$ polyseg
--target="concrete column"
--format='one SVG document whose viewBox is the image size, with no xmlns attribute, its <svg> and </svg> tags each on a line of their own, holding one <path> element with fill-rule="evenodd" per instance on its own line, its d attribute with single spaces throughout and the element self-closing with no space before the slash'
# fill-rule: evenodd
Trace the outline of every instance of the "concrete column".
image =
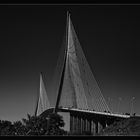
<svg viewBox="0 0 140 140">
<path fill-rule="evenodd" d="M 83 118 L 81 118 L 81 122 L 82 132 L 83 132 L 84 125 L 83 124 Z"/>
<path fill-rule="evenodd" d="M 91 134 L 91 120 L 89 120 L 89 130 Z"/>
<path fill-rule="evenodd" d="M 72 134 L 73 130 L 73 117 L 70 113 L 70 131 Z"/>
<path fill-rule="evenodd" d="M 72 133 L 74 133 L 75 129 L 75 123 L 74 125 L 75 121 L 74 123 L 75 120 L 73 115 L 72 117 Z"/>
<path fill-rule="evenodd" d="M 103 127 L 101 123 L 99 121 L 98 123 L 98 134 L 102 129 Z"/>
<path fill-rule="evenodd" d="M 77 115 L 75 117 L 75 129 L 76 133 L 79 133 L 79 119 Z"/>
<path fill-rule="evenodd" d="M 82 118 L 78 117 L 79 127 L 79 133 L 81 133 L 81 119 Z"/>
<path fill-rule="evenodd" d="M 84 130 L 84 118 L 82 118 L 82 133 Z"/>
<path fill-rule="evenodd" d="M 79 130 L 79 119 L 77 115 L 76 117 L 76 129 L 77 127 L 76 131 L 78 134 Z"/>
<path fill-rule="evenodd" d="M 90 120 L 88 120 L 88 133 L 90 130 Z"/>
<path fill-rule="evenodd" d="M 88 120 L 86 118 L 86 131 L 88 131 Z"/>
<path fill-rule="evenodd" d="M 93 129 L 94 131 L 93 124 L 93 120 L 91 120 L 91 132 L 93 135 Z"/>
<path fill-rule="evenodd" d="M 96 133 L 96 124 L 92 119 L 91 121 L 91 132 L 94 136 Z"/>
<path fill-rule="evenodd" d="M 88 120 L 86 118 L 86 131 L 88 131 Z"/>
<path fill-rule="evenodd" d="M 78 125 L 77 123 L 78 129 L 78 134 L 80 131 L 80 123 L 79 119 L 80 120 L 78 115 L 77 120 Z"/>
<path fill-rule="evenodd" d="M 95 121 L 95 134 L 99 133 L 98 132 L 98 123 L 99 122 Z"/>
<path fill-rule="evenodd" d="M 89 131 L 89 120 L 87 118 L 87 131 Z"/>
<path fill-rule="evenodd" d="M 86 119 L 84 117 L 84 133 L 86 130 Z"/>
<path fill-rule="evenodd" d="M 81 119 L 82 118 L 78 117 L 79 125 L 79 133 L 81 133 Z"/>
<path fill-rule="evenodd" d="M 85 131 L 87 131 L 87 119 L 85 119 Z"/>
<path fill-rule="evenodd" d="M 73 116 L 73 133 L 75 133 L 75 116 Z"/>
<path fill-rule="evenodd" d="M 77 133 L 78 123 L 77 124 L 78 120 L 77 122 L 77 116 L 75 116 L 75 133 Z"/>
<path fill-rule="evenodd" d="M 80 124 L 81 122 L 80 129 L 82 131 L 80 131 L 82 135 L 83 129 L 83 120 L 84 119 L 80 118 Z"/>
<path fill-rule="evenodd" d="M 77 133 L 77 116 L 73 117 L 75 118 L 74 121 L 75 119 L 74 123 L 75 129 L 75 133 Z"/>
</svg>

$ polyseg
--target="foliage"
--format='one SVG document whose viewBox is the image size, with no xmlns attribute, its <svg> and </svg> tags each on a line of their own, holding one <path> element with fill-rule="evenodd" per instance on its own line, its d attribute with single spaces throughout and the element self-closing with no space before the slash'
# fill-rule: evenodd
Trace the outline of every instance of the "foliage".
<svg viewBox="0 0 140 140">
<path fill-rule="evenodd" d="M 13 131 L 14 133 L 12 134 L 19 136 L 24 136 L 26 133 L 26 129 L 25 125 L 22 125 L 24 124 L 20 121 L 17 121 L 13 123 Z"/>
<path fill-rule="evenodd" d="M 51 114 L 47 114 L 49 115 L 45 117 L 41 116 L 32 116 L 28 114 L 27 113 L 27 118 L 22 119 L 22 121 L 17 121 L 12 123 L 12 122 L 5 120 L 0 120 L 0 135 L 7 136 L 5 135 L 20 136 L 32 136 L 49 135 L 63 135 L 67 133 L 61 128 L 64 126 L 64 122 L 62 118 L 63 117 L 57 114 L 53 113 Z"/>
<path fill-rule="evenodd" d="M 7 121 L 2 121 L 4 120 L 0 121 L 0 134 L 1 136 L 6 135 L 14 135 L 13 132 L 13 126 L 11 122 L 6 120 Z"/>
<path fill-rule="evenodd" d="M 99 135 L 102 136 L 123 136 L 121 135 L 126 136 L 133 136 L 131 135 L 139 136 L 140 134 L 140 117 L 129 117 L 131 118 L 120 120 L 122 121 L 116 122 L 115 122 L 111 125 L 106 128 L 102 131 L 101 132 Z"/>
<path fill-rule="evenodd" d="M 28 113 L 27 117 L 29 118 L 26 119 L 22 119 L 23 123 L 26 127 L 26 135 L 45 135 L 46 132 L 48 128 L 48 122 L 47 118 L 44 117 L 30 116 Z"/>
<path fill-rule="evenodd" d="M 61 116 L 57 114 L 53 113 L 48 116 L 49 120 L 48 123 L 49 121 L 48 128 L 48 132 L 47 130 L 46 135 L 63 135 L 67 133 L 62 129 L 60 128 L 64 126 L 64 122 Z"/>
</svg>

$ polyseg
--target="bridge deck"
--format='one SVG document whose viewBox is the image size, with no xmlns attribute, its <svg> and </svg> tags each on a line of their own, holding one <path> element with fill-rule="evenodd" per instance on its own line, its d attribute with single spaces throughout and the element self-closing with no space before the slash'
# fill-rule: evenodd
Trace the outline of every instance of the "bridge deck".
<svg viewBox="0 0 140 140">
<path fill-rule="evenodd" d="M 62 111 L 67 112 L 74 111 L 79 112 L 95 114 L 109 116 L 113 117 L 126 118 L 130 118 L 130 115 L 117 114 L 113 113 L 103 112 L 94 111 L 88 110 L 79 109 L 73 108 L 69 108 L 64 107 L 57 109 L 61 111 L 64 112 Z M 50 109 L 50 110 L 55 108 L 52 107 L 48 109 Z"/>
<path fill-rule="evenodd" d="M 105 112 L 100 112 L 88 110 L 77 109 L 73 108 L 61 108 L 62 110 L 67 111 L 75 111 L 88 113 L 97 114 L 104 115 L 111 116 L 114 117 L 112 116 L 116 117 L 125 118 L 130 118 L 130 115 L 117 114 Z"/>
</svg>

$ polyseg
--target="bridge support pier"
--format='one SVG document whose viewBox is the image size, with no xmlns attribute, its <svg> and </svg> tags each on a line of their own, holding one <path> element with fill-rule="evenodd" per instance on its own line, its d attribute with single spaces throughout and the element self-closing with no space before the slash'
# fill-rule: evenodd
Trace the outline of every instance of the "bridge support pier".
<svg viewBox="0 0 140 140">
<path fill-rule="evenodd" d="M 76 131 L 76 117 L 74 115 L 70 115 L 70 131 L 73 135 Z"/>
<path fill-rule="evenodd" d="M 80 119 L 80 132 L 82 135 L 82 126 L 83 128 L 82 121 L 82 116 Z"/>
<path fill-rule="evenodd" d="M 85 132 L 89 132 L 93 135 L 95 135 L 99 133 L 100 133 L 101 130 L 105 128 L 109 125 L 113 123 L 115 121 L 114 117 L 113 119 L 110 119 L 110 117 L 93 115 L 93 116 L 88 114 L 88 115 L 83 114 L 85 113 L 70 113 L 69 130 L 71 133 L 72 134 L 84 134 Z"/>
<path fill-rule="evenodd" d="M 85 130 L 85 118 L 82 118 L 82 134 Z"/>
<path fill-rule="evenodd" d="M 91 132 L 94 136 L 96 133 L 96 124 L 92 119 L 91 124 Z"/>
<path fill-rule="evenodd" d="M 91 134 L 91 120 L 89 120 L 89 130 Z"/>
<path fill-rule="evenodd" d="M 103 126 L 102 126 L 101 122 L 98 122 L 98 133 L 102 130 Z"/>
<path fill-rule="evenodd" d="M 78 126 L 77 116 L 75 116 L 75 133 L 77 133 L 77 132 L 78 128 L 77 130 Z"/>
<path fill-rule="evenodd" d="M 78 130 L 78 134 L 80 134 L 81 125 L 80 118 L 81 117 L 77 116 L 77 121 L 78 125 L 77 123 Z"/>
<path fill-rule="evenodd" d="M 88 120 L 86 118 L 86 130 L 85 130 L 87 133 L 88 125 Z"/>
<path fill-rule="evenodd" d="M 90 132 L 90 121 L 91 120 L 87 119 L 87 132 Z"/>
</svg>

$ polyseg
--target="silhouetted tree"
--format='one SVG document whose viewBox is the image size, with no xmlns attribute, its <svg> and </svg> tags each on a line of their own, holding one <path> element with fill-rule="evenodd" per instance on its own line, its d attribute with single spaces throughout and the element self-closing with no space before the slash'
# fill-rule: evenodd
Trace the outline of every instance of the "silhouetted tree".
<svg viewBox="0 0 140 140">
<path fill-rule="evenodd" d="M 64 126 L 64 122 L 62 118 L 63 117 L 59 115 L 54 113 L 51 113 L 44 117 L 45 116 L 32 116 L 28 114 L 27 115 L 27 119 L 22 119 L 23 122 L 26 128 L 26 135 L 63 135 L 67 133 L 60 127 L 63 127 Z"/>
<path fill-rule="evenodd" d="M 26 128 L 26 135 L 44 135 L 45 134 L 47 130 L 48 124 L 47 118 L 42 117 L 38 116 L 40 117 L 36 116 L 32 116 L 28 114 L 27 115 L 27 119 L 22 119 L 23 122 Z"/>
<path fill-rule="evenodd" d="M 14 135 L 13 128 L 13 126 L 11 122 L 6 120 L 5 121 L 3 120 L 1 121 L 0 122 L 0 134 L 1 136 L 8 135 Z"/>
<path fill-rule="evenodd" d="M 22 136 L 26 135 L 26 130 L 27 132 L 25 125 L 22 125 L 24 124 L 20 121 L 17 121 L 13 123 L 13 127 L 14 135 L 18 136 Z"/>
<path fill-rule="evenodd" d="M 49 121 L 48 125 L 48 129 L 46 133 L 46 135 L 65 135 L 67 132 L 62 129 L 63 125 L 64 127 L 64 122 L 62 118 L 63 117 L 55 113 L 53 113 L 49 115 L 48 118 L 48 123 Z"/>
<path fill-rule="evenodd" d="M 27 113 L 27 118 L 22 119 L 22 121 L 17 121 L 13 123 L 9 122 L 11 121 L 6 121 L 0 120 L 0 135 L 6 136 L 5 135 L 22 136 L 28 136 L 33 135 L 31 136 L 37 135 L 35 136 L 44 135 L 62 135 L 66 134 L 66 130 L 65 132 L 62 128 L 64 126 L 64 122 L 61 115 L 55 114 L 49 114 L 46 116 L 32 116 L 28 114 Z"/>
</svg>

